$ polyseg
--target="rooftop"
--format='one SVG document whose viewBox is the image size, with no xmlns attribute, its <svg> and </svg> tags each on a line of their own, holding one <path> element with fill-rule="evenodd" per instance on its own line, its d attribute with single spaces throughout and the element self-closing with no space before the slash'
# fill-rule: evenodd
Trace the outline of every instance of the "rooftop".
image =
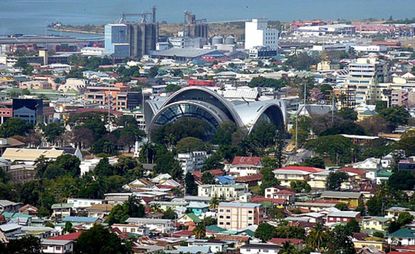
<svg viewBox="0 0 415 254">
<path fill-rule="evenodd" d="M 261 206 L 260 204 L 252 203 L 233 202 L 220 202 L 219 205 L 219 207 L 227 207 L 244 208 L 256 208 Z"/>
</svg>

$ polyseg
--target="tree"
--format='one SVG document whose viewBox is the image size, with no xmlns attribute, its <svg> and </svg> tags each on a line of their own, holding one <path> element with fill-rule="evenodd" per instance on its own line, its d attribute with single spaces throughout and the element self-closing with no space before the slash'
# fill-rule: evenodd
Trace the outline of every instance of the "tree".
<svg viewBox="0 0 415 254">
<path fill-rule="evenodd" d="M 275 230 L 275 237 L 282 238 L 292 238 L 305 239 L 305 229 L 300 227 L 293 226 L 289 226 L 285 224 L 280 224 Z"/>
<path fill-rule="evenodd" d="M 262 182 L 260 188 L 262 196 L 265 192 L 265 189 L 271 187 L 276 187 L 274 186 L 278 185 L 278 181 L 275 177 L 275 175 L 272 170 L 274 170 L 270 168 L 264 168 L 261 170 L 262 178 Z"/>
<path fill-rule="evenodd" d="M 197 151 L 206 151 L 209 149 L 208 148 L 207 144 L 200 139 L 192 137 L 186 137 L 177 142 L 176 148 L 178 153 L 187 153 Z"/>
<path fill-rule="evenodd" d="M 331 136 L 326 136 L 318 137 L 317 139 L 311 140 L 306 143 L 306 148 L 316 152 L 323 157 L 327 157 L 331 161 L 336 164 L 345 163 L 352 161 L 354 147 L 351 140 L 342 136 L 338 135 Z"/>
<path fill-rule="evenodd" d="M 48 164 L 43 174 L 43 177 L 49 179 L 54 179 L 58 177 L 66 175 L 74 177 L 80 175 L 80 161 L 77 157 L 70 154 L 64 154 L 59 156 L 58 156 L 56 160 Z"/>
<path fill-rule="evenodd" d="M 285 241 L 283 245 L 281 249 L 280 249 L 278 253 L 281 254 L 298 254 L 300 253 L 293 244 L 290 243 L 290 241 Z"/>
<path fill-rule="evenodd" d="M 221 163 L 223 159 L 221 155 L 219 153 L 215 152 L 205 160 L 204 165 L 202 169 L 202 171 L 214 169 L 221 169 L 223 168 L 223 164 Z"/>
<path fill-rule="evenodd" d="M 337 171 L 335 172 L 330 172 L 327 178 L 326 186 L 327 190 L 338 191 L 340 190 L 341 186 L 341 184 L 349 179 L 348 173 Z"/>
<path fill-rule="evenodd" d="M 249 86 L 253 88 L 262 87 L 268 87 L 273 88 L 276 90 L 277 90 L 285 86 L 286 82 L 282 79 L 264 78 L 266 77 L 259 76 L 261 77 L 256 77 L 252 78 L 249 84 Z"/>
<path fill-rule="evenodd" d="M 59 123 L 51 123 L 47 125 L 44 125 L 42 128 L 43 134 L 44 134 L 47 141 L 53 144 L 56 142 L 57 138 L 61 136 L 64 132 L 65 130 L 63 124 Z"/>
<path fill-rule="evenodd" d="M 178 217 L 177 215 L 172 208 L 168 207 L 170 208 L 167 208 L 165 212 L 163 212 L 162 220 L 163 219 L 168 219 L 172 220 L 177 218 Z"/>
<path fill-rule="evenodd" d="M 204 172 L 203 172 L 201 180 L 203 184 L 214 184 L 215 182 L 215 178 L 210 172 L 206 171 Z"/>
<path fill-rule="evenodd" d="M 117 235 L 111 232 L 106 228 L 101 225 L 95 225 L 90 229 L 81 233 L 75 244 L 74 249 L 74 254 L 84 254 L 103 253 L 124 254 L 132 252 L 120 239 Z"/>
<path fill-rule="evenodd" d="M 408 111 L 402 106 L 398 106 L 400 107 L 394 107 L 386 108 L 380 111 L 379 113 L 384 119 L 388 121 L 391 126 L 395 127 L 399 125 L 407 124 L 410 117 L 411 117 Z"/>
<path fill-rule="evenodd" d="M 406 156 L 411 156 L 415 155 L 415 131 L 411 130 L 404 133 L 401 138 L 397 144 L 397 148 L 404 151 Z"/>
<path fill-rule="evenodd" d="M 143 205 L 139 203 L 138 199 L 134 197 L 130 196 L 128 200 L 121 205 L 117 205 L 113 207 L 107 219 L 107 222 L 111 225 L 115 223 L 123 223 L 130 217 L 144 217 L 145 213 L 145 209 Z"/>
<path fill-rule="evenodd" d="M 372 135 L 376 136 L 380 133 L 383 133 L 391 131 L 390 130 L 388 123 L 384 118 L 378 115 L 368 117 L 357 123 L 364 129 L 364 130 L 367 135 Z"/>
<path fill-rule="evenodd" d="M 68 233 L 72 233 L 75 232 L 74 227 L 73 229 L 73 224 L 71 222 L 67 221 L 64 226 L 63 231 L 64 234 Z"/>
<path fill-rule="evenodd" d="M 294 54 L 289 56 L 285 63 L 287 65 L 291 67 L 292 68 L 299 70 L 310 70 L 310 69 L 312 65 L 316 65 L 319 61 L 319 58 L 317 57 L 313 57 L 304 52 L 305 53 Z"/>
<path fill-rule="evenodd" d="M 304 163 L 304 166 L 308 166 L 313 167 L 320 168 L 324 169 L 325 168 L 325 164 L 324 160 L 320 157 L 313 157 L 305 159 Z"/>
<path fill-rule="evenodd" d="M 335 205 L 335 209 L 336 208 L 342 211 L 348 211 L 349 209 L 347 204 L 345 203 L 339 203 Z"/>
<path fill-rule="evenodd" d="M 214 144 L 221 145 L 231 145 L 232 143 L 232 136 L 237 130 L 236 126 L 233 122 L 227 121 L 223 123 L 217 128 L 217 129 L 212 141 Z"/>
<path fill-rule="evenodd" d="M 322 224 L 318 223 L 309 233 L 306 239 L 306 244 L 311 248 L 316 251 L 320 251 L 325 248 L 328 242 L 329 238 L 329 236 L 327 232 L 324 228 Z"/>
<path fill-rule="evenodd" d="M 356 121 L 357 119 L 358 114 L 357 113 L 354 109 L 345 107 L 345 108 L 340 109 L 336 114 L 345 120 L 350 121 Z"/>
<path fill-rule="evenodd" d="M 413 189 L 415 185 L 415 177 L 412 172 L 404 171 L 397 171 L 390 176 L 388 180 L 388 185 L 391 189 L 398 190 L 413 190 Z"/>
<path fill-rule="evenodd" d="M 94 170 L 94 174 L 98 176 L 110 176 L 114 174 L 114 168 L 109 162 L 109 160 L 106 156 L 99 161 Z"/>
<path fill-rule="evenodd" d="M 168 152 L 162 153 L 164 154 L 157 155 L 155 163 L 157 164 L 154 168 L 156 174 L 158 174 L 167 173 L 171 175 L 173 179 L 182 179 L 183 172 L 181 167 L 179 163 L 174 157 L 173 153 L 166 151 Z"/>
<path fill-rule="evenodd" d="M 350 236 L 350 232 L 345 225 L 338 225 L 329 233 L 329 237 L 330 241 L 327 241 L 327 252 L 325 253 L 334 254 L 355 254 L 356 252 L 355 248 Z"/>
<path fill-rule="evenodd" d="M 346 225 L 345 225 L 348 231 L 352 233 L 359 233 L 360 231 L 360 226 L 358 222 L 353 217 L 353 219 L 346 223 Z"/>
<path fill-rule="evenodd" d="M 198 223 L 194 229 L 193 230 L 193 234 L 194 234 L 196 239 L 201 239 L 205 237 L 206 235 L 206 227 L 204 223 Z"/>
<path fill-rule="evenodd" d="M 187 172 L 185 176 L 186 194 L 194 196 L 197 195 L 197 191 L 198 191 L 197 187 L 197 183 L 196 185 L 194 177 L 190 172 Z"/>
<path fill-rule="evenodd" d="M 20 135 L 24 136 L 29 130 L 33 128 L 33 126 L 29 124 L 24 120 L 17 118 L 10 118 L 1 125 L 0 126 L 0 137 L 5 138 L 12 137 L 10 136 Z"/>
<path fill-rule="evenodd" d="M 255 232 L 255 237 L 260 239 L 264 242 L 266 242 L 275 236 L 275 227 L 267 223 L 262 223 L 260 224 L 259 224 Z"/>
<path fill-rule="evenodd" d="M 167 92 L 165 93 L 173 93 L 181 89 L 182 88 L 178 85 L 174 84 L 168 84 L 166 87 L 165 91 Z"/>
<path fill-rule="evenodd" d="M 158 75 L 159 67 L 155 66 L 154 66 L 152 67 L 151 67 L 148 73 L 148 75 L 150 78 L 154 78 Z"/>
<path fill-rule="evenodd" d="M 210 208 L 215 209 L 218 207 L 220 201 L 218 197 L 216 195 L 214 196 L 213 196 L 209 202 L 209 204 Z"/>
<path fill-rule="evenodd" d="M 33 254 L 42 253 L 41 248 L 41 243 L 39 238 L 34 236 L 29 235 L 31 236 L 25 236 L 19 239 L 11 239 L 6 245 L 2 243 L 0 243 L 0 253 L 9 254 Z"/>
<path fill-rule="evenodd" d="M 295 180 L 297 181 L 291 181 L 290 184 L 291 189 L 293 189 L 296 193 L 300 193 L 305 192 L 307 193 L 311 191 L 311 188 L 309 184 L 305 181 Z"/>
</svg>

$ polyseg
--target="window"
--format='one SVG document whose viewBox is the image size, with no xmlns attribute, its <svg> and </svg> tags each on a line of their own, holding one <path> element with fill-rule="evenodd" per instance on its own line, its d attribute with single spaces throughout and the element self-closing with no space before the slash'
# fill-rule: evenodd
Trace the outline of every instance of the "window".
<svg viewBox="0 0 415 254">
<path fill-rule="evenodd" d="M 230 225 L 230 222 L 226 222 L 226 225 Z"/>
<path fill-rule="evenodd" d="M 249 210 L 248 213 L 252 214 L 254 212 L 251 210 Z"/>
<path fill-rule="evenodd" d="M 226 219 L 230 219 L 230 216 L 226 216 Z"/>
<path fill-rule="evenodd" d="M 62 249 L 61 248 L 60 246 L 56 246 L 56 250 L 58 251 Z"/>
</svg>

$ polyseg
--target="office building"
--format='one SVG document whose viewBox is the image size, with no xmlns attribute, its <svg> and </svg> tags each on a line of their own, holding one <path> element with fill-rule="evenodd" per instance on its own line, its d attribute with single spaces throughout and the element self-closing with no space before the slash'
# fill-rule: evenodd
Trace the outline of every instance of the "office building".
<svg viewBox="0 0 415 254">
<path fill-rule="evenodd" d="M 383 61 L 376 58 L 358 58 L 349 64 L 349 74 L 345 84 L 347 100 L 347 105 L 353 107 L 360 104 L 375 104 L 376 101 L 384 100 L 386 99 L 381 90 L 383 89 L 378 89 L 377 84 L 389 81 L 389 72 L 388 65 Z"/>
<path fill-rule="evenodd" d="M 13 99 L 12 103 L 12 107 L 13 117 L 22 119 L 32 124 L 43 122 L 43 100 L 41 99 Z"/>
<path fill-rule="evenodd" d="M 230 230 L 237 230 L 244 229 L 250 226 L 255 225 L 259 225 L 263 220 L 264 215 L 263 210 L 261 204 L 252 203 L 230 202 L 220 202 L 218 208 L 217 225 L 222 228 Z"/>
<path fill-rule="evenodd" d="M 251 19 L 253 20 L 245 23 L 245 49 L 250 50 L 256 48 L 268 48 L 271 50 L 276 50 L 278 47 L 278 37 L 279 31 L 274 28 L 269 28 L 267 20 L 263 19 Z"/>
<path fill-rule="evenodd" d="M 105 53 L 110 55 L 115 58 L 126 58 L 130 57 L 130 45 L 128 33 L 129 31 L 127 24 L 106 24 L 105 27 Z"/>
</svg>

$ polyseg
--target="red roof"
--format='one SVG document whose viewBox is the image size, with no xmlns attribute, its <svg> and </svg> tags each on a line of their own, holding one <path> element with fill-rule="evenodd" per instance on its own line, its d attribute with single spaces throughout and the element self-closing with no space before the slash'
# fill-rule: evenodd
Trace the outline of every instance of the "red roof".
<svg viewBox="0 0 415 254">
<path fill-rule="evenodd" d="M 275 170 L 296 170 L 305 171 L 311 173 L 316 173 L 324 171 L 323 169 L 318 168 L 314 167 L 302 166 L 288 166 L 281 168 Z"/>
<path fill-rule="evenodd" d="M 193 235 L 193 232 L 189 230 L 182 230 L 181 231 L 173 232 L 172 235 L 174 237 L 191 236 Z"/>
<path fill-rule="evenodd" d="M 52 240 L 68 240 L 70 241 L 77 240 L 81 234 L 81 232 L 73 232 L 75 233 L 64 234 L 66 235 L 61 235 L 49 238 L 47 239 Z"/>
<path fill-rule="evenodd" d="M 237 182 L 241 182 L 243 183 L 257 181 L 261 181 L 262 179 L 262 174 L 258 173 L 260 174 L 256 174 L 247 176 L 238 177 L 234 180 Z"/>
<path fill-rule="evenodd" d="M 268 243 L 272 243 L 278 245 L 282 245 L 287 242 L 291 243 L 295 245 L 302 244 L 304 241 L 302 239 L 290 238 L 272 238 L 272 239 L 268 241 Z"/>
<path fill-rule="evenodd" d="M 295 194 L 295 192 L 288 190 L 284 189 L 286 190 L 280 190 L 275 193 L 276 194 L 284 194 L 291 195 Z"/>
<path fill-rule="evenodd" d="M 195 178 L 200 179 L 201 179 L 202 175 L 204 172 L 208 172 L 212 174 L 212 175 L 216 177 L 217 176 L 223 176 L 225 174 L 223 170 L 219 169 L 211 169 L 213 170 L 204 171 L 203 173 L 200 171 L 194 171 L 193 174 Z"/>
<path fill-rule="evenodd" d="M 250 202 L 254 203 L 271 202 L 274 204 L 281 205 L 286 203 L 287 202 L 286 199 L 282 199 L 268 198 L 261 196 L 255 196 L 251 198 Z"/>
<path fill-rule="evenodd" d="M 249 157 L 239 156 L 235 156 L 232 162 L 232 165 L 250 165 L 259 166 L 261 162 L 261 158 L 259 157 Z"/>
</svg>

